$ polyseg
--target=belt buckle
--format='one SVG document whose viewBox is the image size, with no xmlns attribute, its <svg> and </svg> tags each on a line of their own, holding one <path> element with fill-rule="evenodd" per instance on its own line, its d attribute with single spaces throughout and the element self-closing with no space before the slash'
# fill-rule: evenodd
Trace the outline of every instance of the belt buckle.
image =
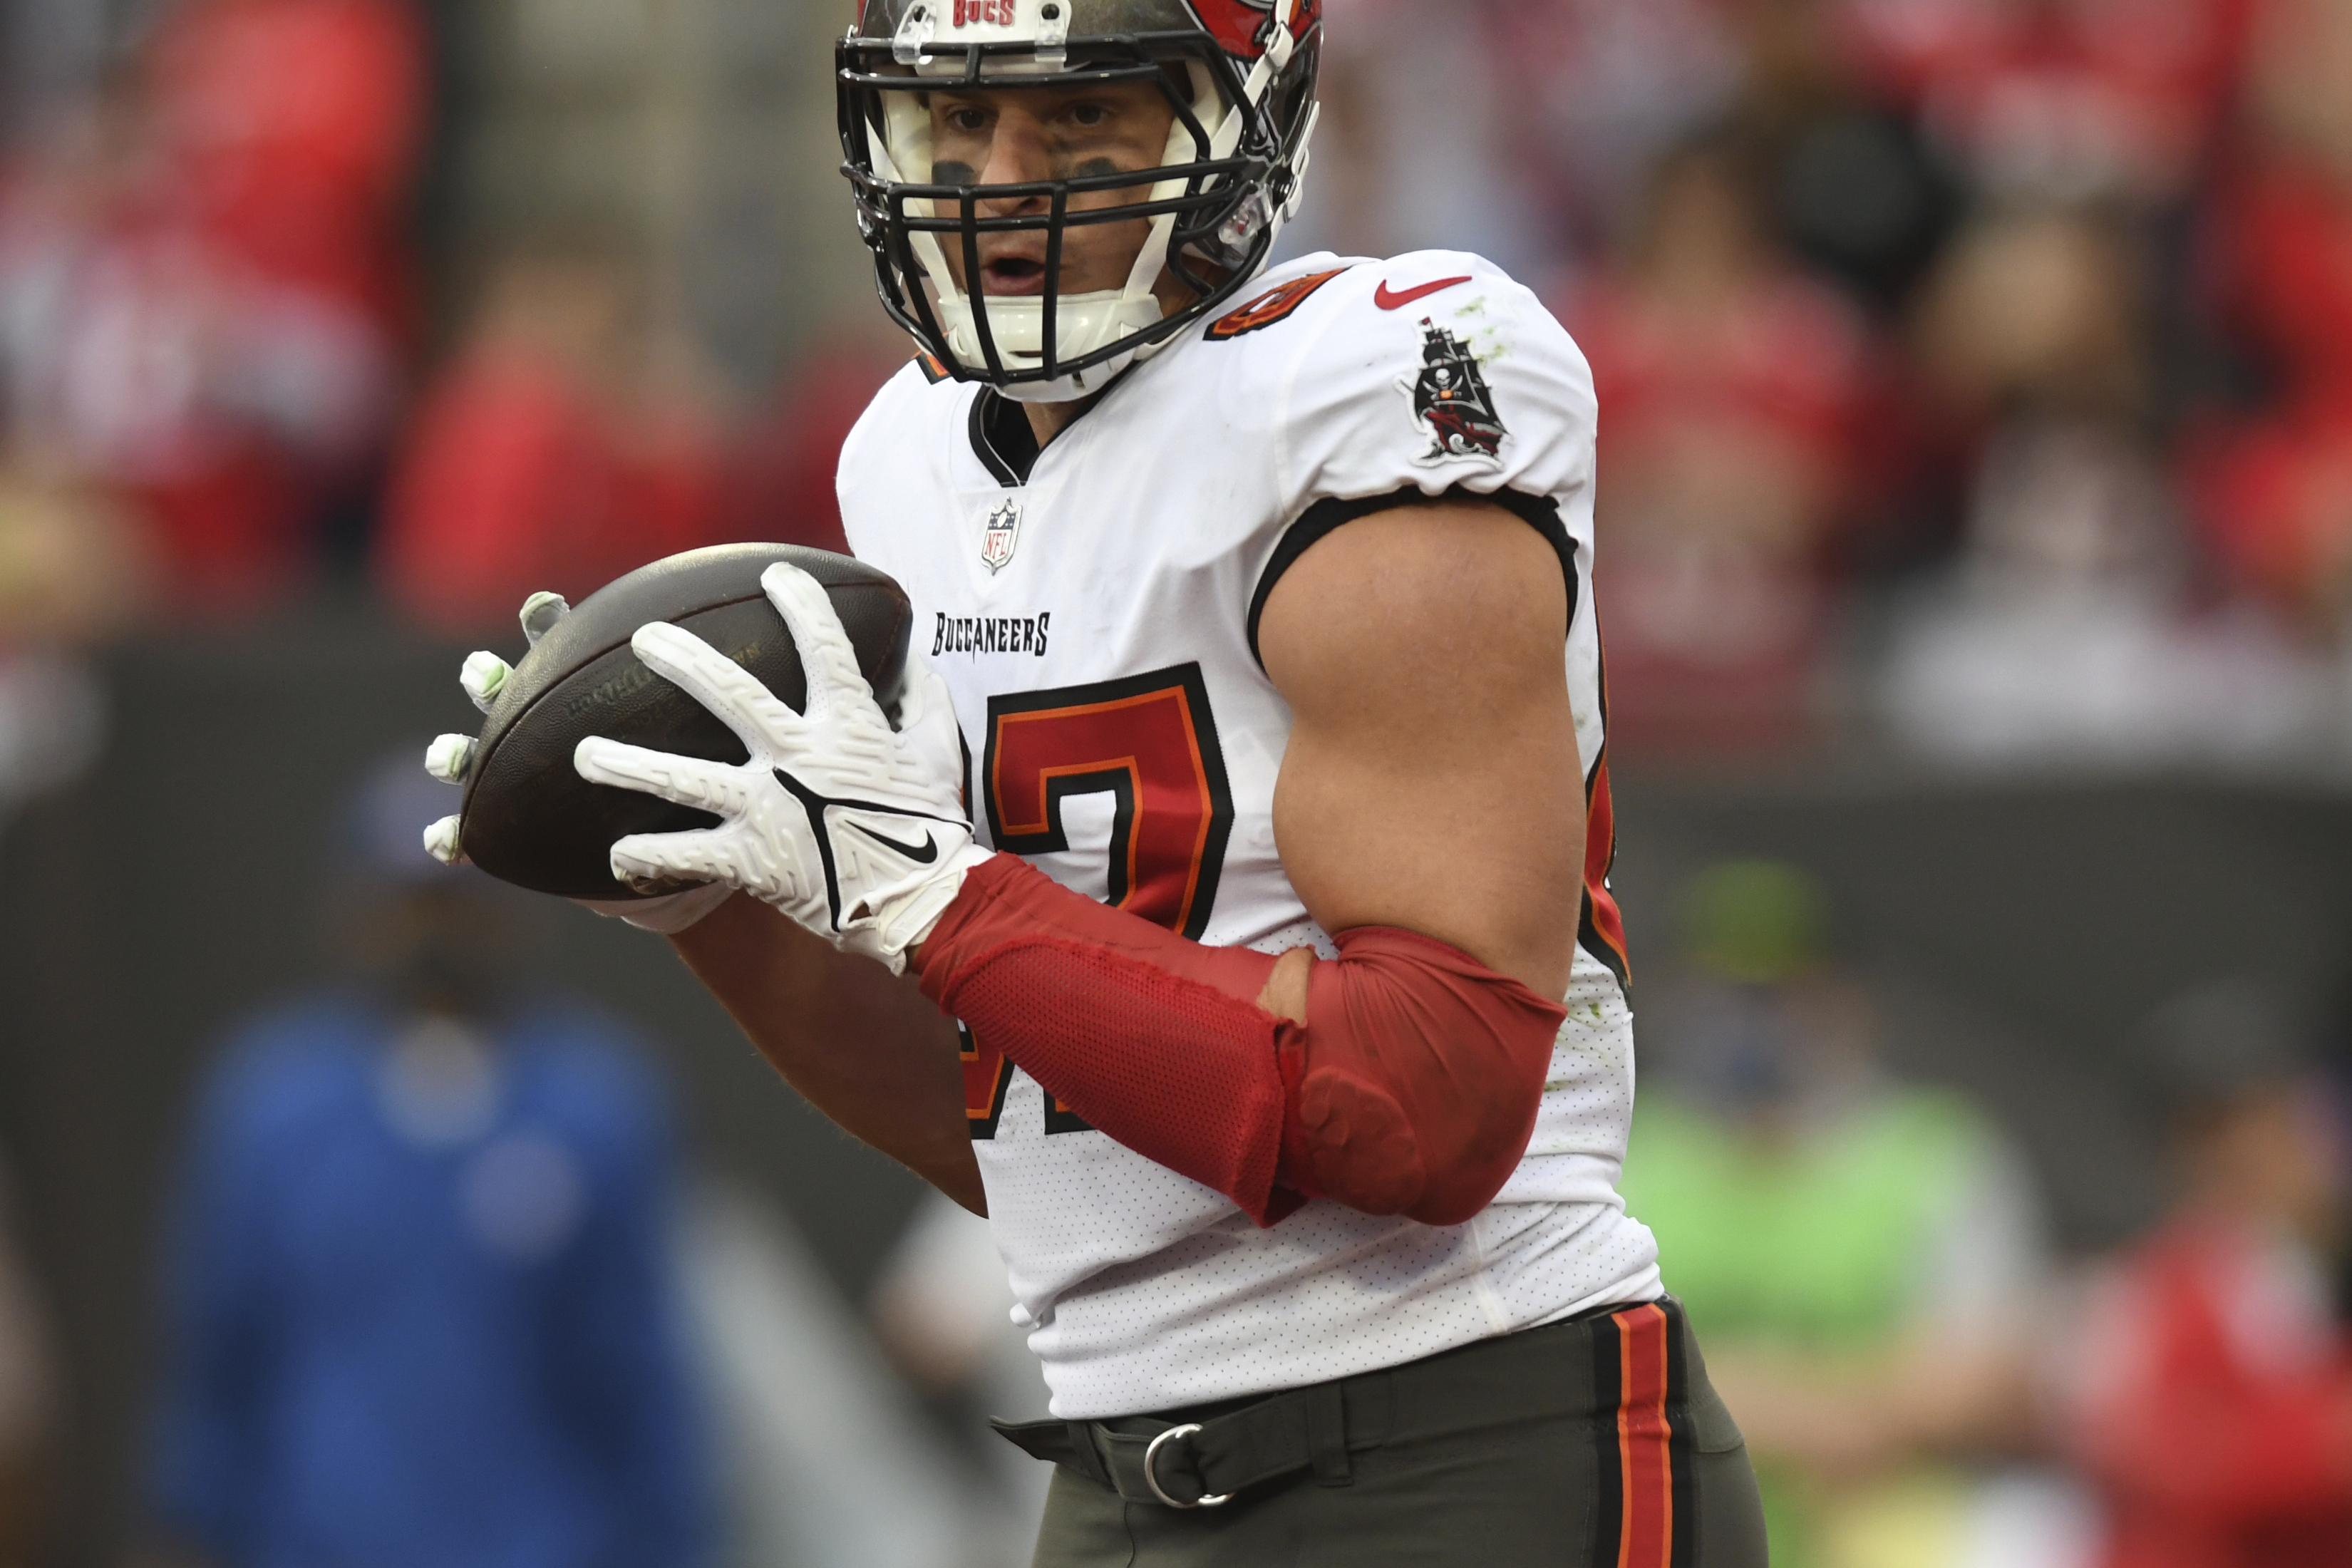
<svg viewBox="0 0 2352 1568">
<path fill-rule="evenodd" d="M 1181 1439 L 1199 1433 L 1202 1428 L 1199 1423 L 1188 1423 L 1167 1429 L 1151 1439 L 1145 1451 L 1143 1461 L 1143 1475 L 1150 1490 L 1163 1504 L 1173 1509 L 1183 1510 L 1220 1507 L 1231 1501 L 1234 1494 L 1204 1495 L 1192 1501 L 1182 1501 L 1170 1495 L 1157 1480 L 1155 1466 L 1160 1447 L 1172 1439 Z"/>
</svg>

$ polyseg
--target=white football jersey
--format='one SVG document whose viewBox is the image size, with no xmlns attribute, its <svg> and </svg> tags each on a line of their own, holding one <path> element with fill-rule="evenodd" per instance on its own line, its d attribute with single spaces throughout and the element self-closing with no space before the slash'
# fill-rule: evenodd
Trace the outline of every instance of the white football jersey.
<svg viewBox="0 0 2352 1568">
<path fill-rule="evenodd" d="M 1457 489 L 1504 503 L 1553 540 L 1571 592 L 1565 655 L 1591 814 L 1583 931 L 1563 1025 L 1529 1149 L 1494 1204 L 1469 1223 L 1443 1229 L 1319 1201 L 1262 1230 L 1226 1198 L 1093 1131 L 989 1046 L 965 1035 L 969 1109 L 993 1228 L 1060 1417 L 1097 1419 L 1297 1386 L 1401 1363 L 1659 1289 L 1654 1241 L 1615 1194 L 1634 1088 L 1621 931 L 1605 883 L 1612 844 L 1599 638 L 1591 593 L 1595 409 L 1589 368 L 1572 341 L 1531 293 L 1478 257 L 1426 251 L 1382 262 L 1316 255 L 1270 271 L 1236 310 L 1180 334 L 1037 453 L 1018 408 L 918 361 L 881 390 L 845 444 L 838 483 L 851 547 L 904 584 L 916 610 L 916 646 L 951 687 L 971 757 L 970 800 L 979 837 L 1076 889 L 1211 944 L 1332 949 L 1284 875 L 1272 828 L 1272 801 L 1292 717 L 1255 656 L 1256 617 L 1273 584 L 1307 546 L 1355 515 Z"/>
</svg>

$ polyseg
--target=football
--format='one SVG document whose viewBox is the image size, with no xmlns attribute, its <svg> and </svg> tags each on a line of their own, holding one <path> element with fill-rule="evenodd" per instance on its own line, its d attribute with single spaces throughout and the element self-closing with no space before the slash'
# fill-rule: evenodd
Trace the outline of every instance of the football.
<svg viewBox="0 0 2352 1568">
<path fill-rule="evenodd" d="M 805 701 L 805 681 L 796 647 L 759 584 L 770 563 L 789 561 L 822 583 L 853 645 L 863 674 L 886 707 L 895 701 L 905 666 L 911 619 L 908 597 L 889 576 L 848 557 L 806 547 L 739 542 L 680 553 L 632 572 L 594 593 L 546 632 L 508 675 L 487 712 L 465 781 L 458 842 L 469 861 L 493 877 L 530 889 L 574 898 L 625 900 L 638 896 L 609 874 L 609 846 L 623 836 L 715 826 L 716 817 L 638 793 L 587 783 L 573 770 L 573 750 L 583 737 L 598 735 L 663 752 L 737 763 L 749 756 L 739 737 L 691 697 L 645 667 L 629 645 L 639 626 L 667 620 L 694 633 L 745 668 L 796 711 Z"/>
</svg>

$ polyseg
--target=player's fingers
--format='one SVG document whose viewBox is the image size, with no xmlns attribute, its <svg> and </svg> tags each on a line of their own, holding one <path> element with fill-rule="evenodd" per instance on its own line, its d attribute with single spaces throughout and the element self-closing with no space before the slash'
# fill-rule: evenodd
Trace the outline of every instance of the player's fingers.
<svg viewBox="0 0 2352 1568">
<path fill-rule="evenodd" d="M 807 679 L 806 716 L 814 721 L 837 707 L 865 706 L 880 716 L 869 687 L 859 668 L 855 649 L 823 585 L 805 572 L 785 562 L 770 564 L 761 576 L 761 586 L 794 639 Z"/>
<path fill-rule="evenodd" d="M 423 845 L 427 853 L 444 865 L 458 865 L 464 858 L 460 839 L 461 818 L 456 816 L 449 816 L 436 820 L 425 827 L 423 834 Z"/>
<path fill-rule="evenodd" d="M 495 654 L 483 649 L 470 654 L 460 668 L 460 685 L 479 710 L 488 712 L 511 673 L 511 667 Z"/>
<path fill-rule="evenodd" d="M 732 837 L 720 828 L 631 836 L 616 840 L 610 850 L 609 864 L 614 879 L 633 889 L 656 892 L 671 891 L 689 883 L 732 883 Z"/>
<path fill-rule="evenodd" d="M 425 767 L 429 775 L 444 783 L 459 784 L 464 782 L 469 770 L 477 744 L 475 739 L 462 734 L 442 734 L 427 746 L 425 758 Z"/>
<path fill-rule="evenodd" d="M 632 648 L 648 668 L 682 689 L 727 725 L 754 752 L 773 744 L 798 727 L 801 720 L 759 679 L 695 635 L 668 623 L 656 622 L 640 627 L 632 638 Z"/>
<path fill-rule="evenodd" d="M 549 591 L 533 593 L 524 603 L 518 616 L 528 644 L 533 647 L 570 612 L 570 605 L 562 595 Z"/>
<path fill-rule="evenodd" d="M 730 765 L 632 746 L 604 737 L 591 736 L 583 739 L 574 750 L 574 770 L 588 782 L 648 794 L 669 802 L 731 817 L 741 814 L 748 803 L 745 786 L 737 770 Z"/>
</svg>

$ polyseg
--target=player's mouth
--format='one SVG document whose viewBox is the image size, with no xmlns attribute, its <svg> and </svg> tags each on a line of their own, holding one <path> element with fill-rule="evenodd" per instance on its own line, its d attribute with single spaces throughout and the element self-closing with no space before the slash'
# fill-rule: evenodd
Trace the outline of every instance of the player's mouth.
<svg viewBox="0 0 2352 1568">
<path fill-rule="evenodd" d="M 1042 259 L 1018 256 L 1003 256 L 983 261 L 982 268 L 984 293 L 991 296 L 1032 296 L 1043 294 L 1045 288 L 1045 268 Z"/>
</svg>

